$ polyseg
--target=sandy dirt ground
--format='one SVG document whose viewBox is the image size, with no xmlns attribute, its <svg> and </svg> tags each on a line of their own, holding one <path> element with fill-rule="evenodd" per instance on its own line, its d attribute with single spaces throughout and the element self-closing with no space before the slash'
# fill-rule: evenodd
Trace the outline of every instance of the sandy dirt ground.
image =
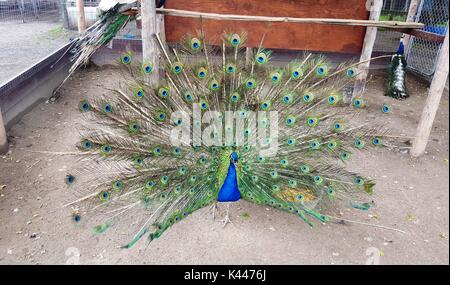
<svg viewBox="0 0 450 285">
<path fill-rule="evenodd" d="M 0 264 L 63 264 L 70 263 L 93 264 L 363 264 L 374 261 L 383 264 L 449 264 L 449 121 L 449 100 L 448 93 L 443 96 L 434 125 L 426 155 L 417 159 L 411 158 L 406 150 L 374 149 L 355 156 L 347 167 L 375 180 L 377 184 L 374 196 L 375 207 L 367 212 L 351 209 L 338 209 L 330 214 L 346 219 L 395 228 L 403 232 L 347 222 L 320 224 L 311 229 L 296 216 L 267 207 L 240 202 L 231 207 L 232 224 L 223 228 L 218 220 L 213 220 L 208 207 L 196 212 L 169 229 L 162 237 L 149 244 L 144 239 L 130 249 L 119 248 L 131 239 L 133 224 L 120 224 L 101 235 L 94 235 L 92 229 L 82 222 L 77 224 L 71 220 L 71 210 L 60 206 L 72 195 L 64 183 L 64 178 L 75 160 L 69 156 L 56 156 L 32 151 L 72 152 L 79 139 L 76 127 L 82 118 L 78 111 L 78 102 L 89 94 L 102 93 L 102 88 L 111 83 L 115 70 L 110 67 L 93 67 L 77 74 L 65 85 L 58 100 L 54 104 L 43 102 L 27 114 L 9 131 L 10 153 L 0 158 Z M 398 134 L 413 135 L 426 98 L 427 88 L 410 75 L 407 82 L 412 97 L 403 102 L 382 96 L 385 77 L 374 76 L 368 86 L 367 99 L 372 107 L 386 102 L 394 108 L 390 116 L 381 115 L 379 108 L 369 108 L 366 120 L 382 120 Z"/>
<path fill-rule="evenodd" d="M 55 21 L 47 20 L 48 21 L 31 22 L 23 23 L 15 21 L 7 22 L 0 22 L 0 84 L 10 79 L 45 57 L 68 42 L 70 38 L 76 35 L 75 31 L 64 30 L 61 23 L 56 20 Z"/>
</svg>

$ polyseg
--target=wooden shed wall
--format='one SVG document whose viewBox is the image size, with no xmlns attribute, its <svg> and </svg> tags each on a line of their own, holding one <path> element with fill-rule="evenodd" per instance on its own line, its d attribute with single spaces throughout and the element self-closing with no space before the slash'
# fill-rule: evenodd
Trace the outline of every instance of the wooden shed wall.
<svg viewBox="0 0 450 285">
<path fill-rule="evenodd" d="M 264 42 L 264 47 L 271 48 L 348 53 L 359 53 L 362 48 L 365 32 L 365 27 L 290 23 L 272 23 L 213 20 L 167 16 L 165 20 L 166 38 L 168 42 L 177 42 L 185 35 L 201 29 L 201 22 L 208 42 L 212 44 L 220 44 L 220 36 L 225 32 L 247 32 L 248 36 L 247 47 L 257 47 L 264 33 L 267 32 Z M 271 16 L 283 16 L 307 18 L 331 18 L 354 19 L 368 19 L 369 13 L 366 8 L 366 1 L 360 0 L 286 0 L 282 1 L 266 0 L 166 0 L 165 8 L 214 13 Z"/>
</svg>

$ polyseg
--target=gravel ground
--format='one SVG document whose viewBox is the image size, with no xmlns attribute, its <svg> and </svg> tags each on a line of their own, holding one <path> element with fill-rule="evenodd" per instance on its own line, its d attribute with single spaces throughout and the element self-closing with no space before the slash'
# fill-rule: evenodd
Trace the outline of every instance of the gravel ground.
<svg viewBox="0 0 450 285">
<path fill-rule="evenodd" d="M 377 184 L 374 196 L 375 207 L 367 212 L 350 209 L 340 209 L 331 214 L 347 219 L 396 228 L 402 232 L 353 223 L 330 223 L 310 228 L 297 217 L 273 209 L 244 202 L 235 203 L 231 208 L 232 224 L 223 228 L 218 220 L 213 221 L 208 208 L 204 208 L 173 226 L 160 238 L 149 244 L 144 239 L 128 250 L 119 248 L 132 236 L 132 224 L 119 224 L 101 235 L 94 235 L 90 226 L 83 223 L 74 223 L 71 219 L 71 209 L 61 209 L 62 205 L 71 195 L 63 181 L 66 174 L 73 164 L 73 159 L 66 156 L 53 156 L 32 151 L 73 151 L 79 139 L 75 126 L 82 121 L 77 108 L 78 102 L 88 94 L 101 94 L 103 86 L 111 86 L 116 78 L 114 68 L 106 66 L 87 69 L 74 75 L 62 89 L 60 98 L 54 104 L 40 103 L 9 131 L 11 152 L 0 158 L 0 219 L 2 223 L 0 234 L 0 264 L 63 264 L 70 263 L 93 264 L 361 264 L 374 261 L 384 264 L 449 264 L 449 121 L 449 102 L 448 93 L 444 95 L 437 116 L 426 155 L 417 159 L 411 158 L 407 152 L 384 149 L 371 150 L 354 157 L 347 168 L 355 170 L 375 180 Z M 384 121 L 399 134 L 414 135 L 428 89 L 410 75 L 407 82 L 412 97 L 403 102 L 382 96 L 385 77 L 374 76 L 368 86 L 367 99 L 372 107 L 386 102 L 393 107 L 393 115 L 381 117 L 379 108 L 369 108 L 366 119 Z"/>
<path fill-rule="evenodd" d="M 0 23 L 0 85 L 20 73 L 68 42 L 70 38 L 76 35 L 75 31 L 64 30 L 60 22 L 54 21 L 45 21 L 21 23 L 17 21 L 11 22 L 1 22 Z"/>
</svg>

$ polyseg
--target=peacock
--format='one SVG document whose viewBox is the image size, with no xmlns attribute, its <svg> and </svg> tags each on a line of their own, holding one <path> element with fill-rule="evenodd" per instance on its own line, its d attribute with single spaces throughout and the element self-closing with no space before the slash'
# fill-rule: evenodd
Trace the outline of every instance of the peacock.
<svg viewBox="0 0 450 285">
<path fill-rule="evenodd" d="M 386 90 L 385 95 L 401 100 L 408 99 L 409 95 L 407 91 L 405 82 L 406 78 L 406 69 L 407 63 L 406 59 L 404 55 L 405 49 L 403 40 L 404 36 L 402 36 L 400 40 L 399 46 L 396 52 L 392 57 L 389 67 L 388 76 L 388 81 Z"/>
<path fill-rule="evenodd" d="M 84 121 L 77 147 L 79 160 L 65 177 L 68 190 L 76 196 L 64 206 L 72 208 L 71 219 L 76 223 L 95 222 L 94 232 L 100 234 L 120 223 L 132 223 L 136 228 L 132 238 L 122 247 L 130 248 L 145 236 L 149 242 L 162 236 L 165 231 L 201 208 L 210 207 L 214 215 L 218 206 L 224 205 L 227 209 L 222 222 L 224 226 L 231 222 L 229 204 L 241 200 L 274 208 L 294 215 L 311 227 L 330 220 L 329 210 L 349 207 L 367 211 L 372 206 L 371 197 L 376 182 L 346 169 L 345 163 L 353 156 L 368 149 L 393 145 L 396 137 L 385 127 L 357 119 L 369 105 L 361 96 L 346 101 L 345 94 L 359 73 L 358 62 L 333 63 L 322 54 L 305 53 L 283 66 L 273 63 L 273 52 L 264 47 L 264 36 L 257 47 L 243 53 L 248 35 L 245 31 L 224 33 L 216 36 L 222 45 L 209 45 L 205 33 L 201 30 L 187 35 L 175 46 L 169 47 L 155 34 L 155 40 L 161 52 L 161 58 L 158 65 L 140 59 L 138 55 L 128 50 L 114 62 L 120 72 L 116 85 L 107 87 L 102 94 L 84 98 L 78 105 Z M 385 104 L 379 107 L 380 114 L 390 114 L 391 107 Z M 162 75 L 157 81 L 152 80 L 158 74 Z"/>
</svg>

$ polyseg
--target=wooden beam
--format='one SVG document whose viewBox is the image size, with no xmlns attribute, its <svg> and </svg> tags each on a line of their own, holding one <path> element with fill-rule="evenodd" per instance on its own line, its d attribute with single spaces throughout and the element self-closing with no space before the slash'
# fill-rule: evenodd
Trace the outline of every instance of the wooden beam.
<svg viewBox="0 0 450 285">
<path fill-rule="evenodd" d="M 418 157 L 424 153 L 428 142 L 434 119 L 439 106 L 440 100 L 444 90 L 449 72 L 449 31 L 447 30 L 444 43 L 441 48 L 437 63 L 437 67 L 430 87 L 428 96 L 418 125 L 414 142 L 411 151 L 411 156 Z"/>
<path fill-rule="evenodd" d="M 417 38 L 439 43 L 443 43 L 445 38 L 445 35 L 436 34 L 436 33 L 429 32 L 419 29 L 394 29 L 397 31 L 403 33 L 407 35 L 416 37 Z"/>
<path fill-rule="evenodd" d="M 76 5 L 77 3 L 78 19 L 78 31 L 79 33 L 83 33 L 86 29 L 85 16 L 84 5 L 84 1 L 82 0 L 77 0 Z"/>
<path fill-rule="evenodd" d="M 161 13 L 166 15 L 183 17 L 208 19 L 221 20 L 246 21 L 255 22 L 277 22 L 300 23 L 329 24 L 336 25 L 359 26 L 374 27 L 396 29 L 419 29 L 424 27 L 424 24 L 412 22 L 384 21 L 378 21 L 379 17 L 375 21 L 374 19 L 364 20 L 344 19 L 322 18 L 304 18 L 282 17 L 257 16 L 245 15 L 220 14 L 214 13 L 196 12 L 184 10 L 173 9 L 157 8 L 157 13 Z"/>
<path fill-rule="evenodd" d="M 411 0 L 411 2 L 409 8 L 407 17 L 406 22 L 413 22 L 415 21 L 415 17 L 421 0 Z M 408 47 L 410 39 L 410 35 L 408 34 L 404 34 L 404 39 L 403 41 L 406 49 Z"/>
<path fill-rule="evenodd" d="M 3 120 L 1 109 L 0 110 L 0 154 L 3 154 L 7 152 L 9 147 L 8 144 L 7 140 L 7 136 Z"/>
<path fill-rule="evenodd" d="M 376 39 L 377 31 L 377 27 L 367 27 L 362 51 L 361 54 L 360 61 L 365 63 L 358 65 L 358 76 L 357 76 L 353 91 L 352 98 L 357 97 L 362 95 L 365 89 L 368 73 L 369 73 L 370 61 L 367 61 L 372 57 L 373 47 Z M 382 0 L 372 0 L 371 11 L 369 19 L 372 21 L 378 21 L 380 17 L 382 8 L 383 2 Z"/>
<path fill-rule="evenodd" d="M 158 32 L 158 30 L 155 1 L 147 1 L 143 0 L 145 1 L 141 1 L 141 15 L 142 31 L 141 29 L 142 37 L 143 59 L 144 62 L 150 63 L 153 65 L 154 71 L 151 75 L 147 77 L 148 83 L 155 85 L 157 84 L 159 76 L 158 75 L 159 70 L 158 61 L 158 48 L 154 39 L 154 35 Z"/>
</svg>

